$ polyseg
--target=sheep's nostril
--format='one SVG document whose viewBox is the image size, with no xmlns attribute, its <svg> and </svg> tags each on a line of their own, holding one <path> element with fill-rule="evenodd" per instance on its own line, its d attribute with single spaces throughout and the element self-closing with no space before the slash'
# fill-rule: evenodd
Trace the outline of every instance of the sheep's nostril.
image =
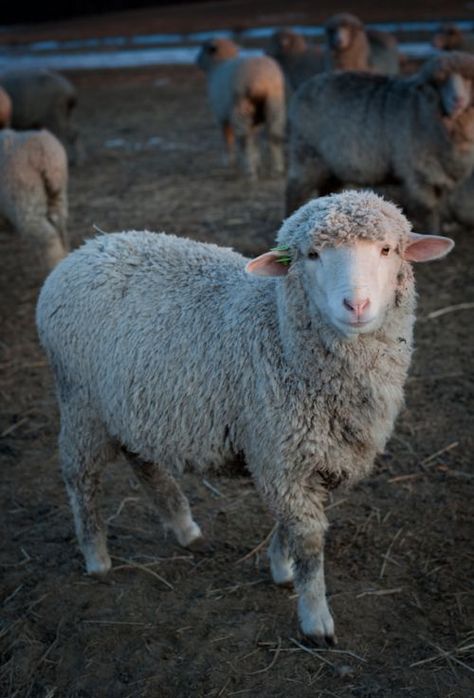
<svg viewBox="0 0 474 698">
<path fill-rule="evenodd" d="M 345 298 L 343 300 L 343 304 L 345 308 L 359 315 L 369 306 L 370 300 L 367 298 L 360 301 L 355 301 Z"/>
</svg>

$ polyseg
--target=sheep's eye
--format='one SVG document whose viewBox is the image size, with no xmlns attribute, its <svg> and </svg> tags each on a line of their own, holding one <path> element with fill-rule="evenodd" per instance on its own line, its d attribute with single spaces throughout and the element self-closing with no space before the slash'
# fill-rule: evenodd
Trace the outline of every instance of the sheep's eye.
<svg viewBox="0 0 474 698">
<path fill-rule="evenodd" d="M 316 251 L 312 251 L 308 253 L 308 257 L 311 259 L 316 259 L 320 256 L 319 255 Z"/>
<path fill-rule="evenodd" d="M 386 246 L 382 248 L 381 253 L 384 256 L 388 256 L 388 255 L 390 251 L 390 247 L 388 246 Z"/>
</svg>

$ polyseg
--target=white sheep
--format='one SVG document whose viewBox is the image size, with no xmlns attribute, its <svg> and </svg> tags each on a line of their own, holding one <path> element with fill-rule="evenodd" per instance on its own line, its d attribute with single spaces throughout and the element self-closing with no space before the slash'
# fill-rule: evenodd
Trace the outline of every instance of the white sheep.
<svg viewBox="0 0 474 698">
<path fill-rule="evenodd" d="M 69 248 L 66 228 L 67 216 L 67 189 L 68 173 L 66 152 L 59 140 L 46 130 L 17 132 L 10 129 L 5 129 L 0 132 L 0 213 L 7 218 L 22 237 L 31 242 L 33 251 L 47 269 L 51 269 L 67 252 Z"/>
<path fill-rule="evenodd" d="M 256 141 L 259 127 L 265 125 L 267 132 L 272 167 L 276 173 L 283 173 L 284 167 L 283 145 L 285 133 L 285 97 L 284 76 L 277 63 L 269 56 L 245 57 L 238 57 L 239 48 L 233 41 L 222 39 L 205 42 L 197 58 L 197 63 L 207 76 L 209 100 L 215 117 L 222 129 L 227 149 L 229 165 L 234 163 L 234 145 L 236 136 L 247 174 L 253 179 L 257 176 L 259 164 L 259 152 Z"/>
<path fill-rule="evenodd" d="M 417 74 L 409 78 L 401 78 L 353 72 L 344 72 L 317 76 L 304 83 L 295 95 L 290 106 L 289 121 L 290 140 L 288 177 L 286 196 L 288 213 L 313 196 L 329 194 L 347 183 L 363 186 L 373 186 L 396 182 L 402 186 L 410 211 L 429 230 L 439 230 L 440 210 L 444 199 L 451 190 L 471 173 L 474 166 L 474 56 L 453 52 L 438 55 L 427 62 Z"/>
<path fill-rule="evenodd" d="M 60 458 L 88 573 L 106 573 L 111 565 L 104 526 L 96 507 L 101 471 L 121 448 L 150 495 L 165 525 L 173 530 L 181 546 L 200 540 L 201 532 L 175 479 L 188 467 L 201 471 L 224 464 L 243 452 L 257 488 L 279 523 L 269 554 L 275 583 L 294 581 L 299 595 L 299 617 L 304 634 L 333 641 L 334 627 L 324 594 L 323 545 L 327 522 L 323 508 L 328 490 L 344 482 L 355 482 L 370 471 L 375 454 L 383 449 L 403 400 L 403 386 L 411 358 L 415 299 L 411 262 L 443 257 L 454 245 L 448 238 L 414 235 L 407 220 L 394 205 L 370 192 L 350 192 L 311 201 L 283 223 L 278 235 L 278 248 L 250 261 L 231 250 L 163 234 L 127 232 L 102 236 L 87 242 L 58 265 L 41 289 L 37 312 L 38 331 L 53 370 L 61 414 Z"/>
<path fill-rule="evenodd" d="M 12 107 L 11 100 L 7 92 L 0 86 L 0 129 L 8 127 L 11 123 Z"/>
</svg>

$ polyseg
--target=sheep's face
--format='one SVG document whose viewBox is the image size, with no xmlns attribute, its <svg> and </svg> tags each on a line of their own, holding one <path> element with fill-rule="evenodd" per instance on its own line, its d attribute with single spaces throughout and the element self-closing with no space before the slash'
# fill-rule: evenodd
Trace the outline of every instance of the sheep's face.
<svg viewBox="0 0 474 698">
<path fill-rule="evenodd" d="M 439 89 L 444 112 L 451 118 L 455 118 L 472 105 L 473 101 L 473 85 L 471 80 L 464 77 L 460 74 L 456 73 L 452 73 L 440 84 Z"/>
<path fill-rule="evenodd" d="M 274 33 L 271 39 L 269 48 L 267 52 L 269 56 L 278 57 L 305 51 L 307 47 L 305 38 L 290 30 L 282 30 Z"/>
<path fill-rule="evenodd" d="M 443 28 L 440 33 L 435 35 L 432 42 L 434 46 L 440 50 L 456 50 L 461 48 L 463 39 L 463 35 L 460 29 L 453 25 L 448 25 Z"/>
<path fill-rule="evenodd" d="M 343 14 L 344 15 L 336 15 L 327 22 L 325 27 L 328 46 L 331 50 L 340 51 L 345 51 L 350 47 L 356 34 L 363 30 L 363 25 L 357 18 L 352 16 Z"/>
<path fill-rule="evenodd" d="M 399 235 L 388 233 L 380 240 L 357 239 L 349 244 L 326 245 L 321 248 L 311 247 L 305 251 L 300 251 L 293 262 L 282 264 L 278 258 L 286 260 L 292 255 L 288 251 L 278 250 L 267 253 L 248 263 L 247 272 L 264 276 L 283 276 L 289 273 L 302 275 L 302 279 L 310 304 L 318 310 L 325 320 L 344 337 L 349 339 L 361 334 L 372 333 L 382 326 L 388 309 L 394 308 L 405 275 L 401 273 L 403 265 L 408 261 L 427 261 L 441 257 L 448 253 L 454 244 L 450 239 L 436 236 L 410 234 L 410 239 L 402 251 Z"/>
<path fill-rule="evenodd" d="M 238 46 L 232 41 L 224 39 L 215 39 L 205 42 L 202 46 L 196 58 L 196 63 L 202 70 L 206 72 L 219 63 L 223 61 L 231 59 L 238 55 Z"/>
<path fill-rule="evenodd" d="M 333 28 L 327 30 L 327 38 L 329 47 L 334 50 L 345 50 L 351 45 L 352 41 L 352 29 L 348 26 L 341 26 Z"/>
</svg>

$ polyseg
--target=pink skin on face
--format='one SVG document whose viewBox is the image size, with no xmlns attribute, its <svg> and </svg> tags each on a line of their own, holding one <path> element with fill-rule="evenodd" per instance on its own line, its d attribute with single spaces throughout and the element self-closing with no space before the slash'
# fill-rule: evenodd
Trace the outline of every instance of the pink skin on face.
<svg viewBox="0 0 474 698">
<path fill-rule="evenodd" d="M 399 252 L 399 240 L 395 234 L 387 234 L 382 241 L 358 240 L 349 245 L 327 246 L 318 252 L 311 250 L 303 261 L 303 278 L 310 300 L 328 322 L 346 338 L 375 331 L 382 324 L 387 308 L 392 305 L 397 284 L 397 277 L 404 260 L 412 262 L 428 261 L 445 256 L 453 248 L 453 241 L 445 237 L 411 234 L 402 258 Z M 281 276 L 287 274 L 289 267 L 278 262 L 279 257 L 288 253 L 284 251 L 271 251 L 248 263 L 246 268 L 249 273 L 262 276 Z"/>
</svg>

